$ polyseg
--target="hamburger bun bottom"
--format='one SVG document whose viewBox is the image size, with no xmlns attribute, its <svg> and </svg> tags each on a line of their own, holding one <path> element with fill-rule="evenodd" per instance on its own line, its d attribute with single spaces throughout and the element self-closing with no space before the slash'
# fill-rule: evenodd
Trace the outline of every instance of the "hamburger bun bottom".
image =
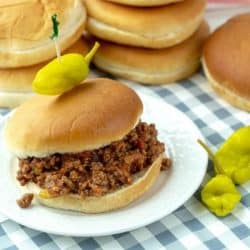
<svg viewBox="0 0 250 250">
<path fill-rule="evenodd" d="M 138 173 L 134 181 L 131 185 L 125 186 L 115 191 L 99 197 L 90 197 L 82 198 L 78 195 L 73 194 L 54 198 L 44 199 L 38 196 L 40 189 L 36 184 L 30 183 L 23 187 L 21 187 L 22 191 L 30 193 L 34 193 L 36 200 L 43 205 L 48 207 L 66 210 L 75 211 L 94 214 L 106 212 L 124 207 L 145 193 L 154 183 L 160 172 L 163 155 L 160 155 L 153 163 L 150 167 L 145 170 Z M 18 184 L 19 188 L 21 186 Z M 16 168 L 15 171 L 16 174 Z"/>
<path fill-rule="evenodd" d="M 43 67 L 51 61 L 46 61 L 48 62 L 41 63 L 34 65 L 26 67 L 15 68 L 7 69 L 0 69 L 0 92 L 6 93 L 11 93 L 10 98 L 13 99 L 12 97 L 16 93 L 29 93 L 33 92 L 32 87 L 32 83 L 38 71 Z M 61 53 L 63 55 L 62 56 L 68 53 L 76 53 L 87 54 L 88 50 L 90 49 L 89 46 L 88 41 L 82 37 L 69 48 Z M 4 104 L 6 103 L 5 99 L 1 104 L 3 106 L 9 106 L 9 104 Z M 17 96 L 17 105 L 15 103 L 15 107 L 23 102 L 21 101 L 19 102 Z M 11 102 L 12 104 L 12 99 Z"/>
<path fill-rule="evenodd" d="M 98 68 L 115 76 L 134 81 L 145 84 L 151 84 L 149 85 L 160 84 L 166 84 L 181 80 L 187 78 L 196 72 L 200 65 L 200 63 L 199 59 L 193 61 L 188 64 L 178 67 L 178 69 L 171 71 L 163 73 L 163 72 L 159 73 L 155 73 L 143 72 L 135 69 L 133 70 L 131 69 L 127 70 L 126 68 L 122 68 L 122 65 L 118 66 L 111 63 L 103 59 L 103 60 L 99 58 L 98 59 L 94 59 L 94 63 Z"/>
</svg>

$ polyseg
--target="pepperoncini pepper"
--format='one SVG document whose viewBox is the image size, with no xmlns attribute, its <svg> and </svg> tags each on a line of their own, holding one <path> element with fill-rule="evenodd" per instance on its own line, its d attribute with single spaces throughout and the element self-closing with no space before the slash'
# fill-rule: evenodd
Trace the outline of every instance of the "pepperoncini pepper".
<svg viewBox="0 0 250 250">
<path fill-rule="evenodd" d="M 228 176 L 220 174 L 210 180 L 204 187 L 201 193 L 201 198 L 211 212 L 215 213 L 218 216 L 225 216 L 229 214 L 234 208 L 241 198 L 241 194 L 239 193 L 231 179 Z"/>
<path fill-rule="evenodd" d="M 55 59 L 39 70 L 32 84 L 33 90 L 39 94 L 50 95 L 57 95 L 69 90 L 75 86 L 81 83 L 87 76 L 89 72 L 89 65 L 90 61 L 94 55 L 99 46 L 99 43 L 95 43 L 95 44 L 91 51 L 84 57 L 80 54 L 73 53 L 64 55 L 60 57 L 60 61 L 58 58 Z"/>
<path fill-rule="evenodd" d="M 91 51 L 84 57 L 83 55 L 75 53 L 66 54 L 62 56 L 60 54 L 60 50 L 58 45 L 57 40 L 59 33 L 58 27 L 59 23 L 57 20 L 57 16 L 53 14 L 52 18 L 53 28 L 53 32 L 54 32 L 50 38 L 55 42 L 55 46 L 57 54 L 57 58 L 53 60 L 46 65 L 38 71 L 32 84 L 33 90 L 39 94 L 50 95 L 58 95 L 71 89 L 75 86 L 79 84 L 85 79 L 87 78 L 89 71 L 89 65 L 91 60 L 99 47 L 100 46 L 98 42 L 95 43 Z"/>
<path fill-rule="evenodd" d="M 198 140 L 199 144 L 206 150 L 211 160 L 213 161 L 215 172 L 217 175 L 210 180 L 204 187 L 201 192 L 201 198 L 203 202 L 208 208 L 212 212 L 218 216 L 225 216 L 232 212 L 232 211 L 241 198 L 241 194 L 239 193 L 230 177 L 226 175 L 224 170 L 213 153 L 202 141 Z"/>
<path fill-rule="evenodd" d="M 250 126 L 246 126 L 239 129 L 232 134 L 219 149 L 216 153 L 215 156 L 217 162 L 223 169 L 225 174 L 232 179 L 234 183 L 238 184 L 242 184 L 250 180 Z"/>
</svg>

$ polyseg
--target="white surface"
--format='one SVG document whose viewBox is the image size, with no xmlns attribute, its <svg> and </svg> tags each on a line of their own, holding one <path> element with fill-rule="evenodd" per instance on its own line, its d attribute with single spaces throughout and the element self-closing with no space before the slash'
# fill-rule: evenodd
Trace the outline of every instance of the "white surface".
<svg viewBox="0 0 250 250">
<path fill-rule="evenodd" d="M 148 122 L 154 122 L 159 130 L 159 138 L 167 144 L 172 159 L 173 157 L 173 166 L 171 170 L 167 172 L 162 172 L 156 183 L 147 193 L 127 207 L 116 211 L 97 215 L 89 215 L 52 209 L 36 204 L 27 209 L 21 209 L 17 206 L 16 199 L 20 196 L 20 192 L 11 175 L 11 170 L 17 162 L 9 152 L 7 151 L 3 141 L 3 128 L 6 117 L 0 125 L 1 134 L 0 143 L 1 176 L 6 177 L 1 179 L 0 186 L 0 211 L 11 219 L 26 226 L 42 231 L 50 233 L 73 236 L 93 236 L 108 235 L 128 231 L 148 224 L 160 219 L 174 211 L 183 204 L 186 200 L 192 196 L 199 186 L 206 172 L 207 160 L 207 155 L 196 142 L 197 138 L 203 138 L 199 131 L 191 121 L 183 114 L 174 108 L 160 100 L 141 94 L 144 105 L 144 113 L 142 119 Z"/>
<path fill-rule="evenodd" d="M 1 223 L 7 220 L 7 217 L 1 214 L 0 215 L 0 223 Z"/>
<path fill-rule="evenodd" d="M 214 8 L 211 8 L 206 11 L 205 16 L 206 20 L 209 22 L 211 29 L 212 30 L 213 30 L 224 23 L 230 18 L 236 15 L 247 12 L 250 12 L 250 5 L 242 6 L 236 6 L 232 7 L 231 5 L 226 5 L 219 7 L 218 5 L 216 8 L 214 4 Z"/>
</svg>

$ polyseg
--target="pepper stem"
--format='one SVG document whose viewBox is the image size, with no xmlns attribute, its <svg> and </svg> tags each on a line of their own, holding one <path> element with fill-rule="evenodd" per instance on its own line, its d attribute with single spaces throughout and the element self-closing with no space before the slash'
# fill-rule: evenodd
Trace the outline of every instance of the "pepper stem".
<svg viewBox="0 0 250 250">
<path fill-rule="evenodd" d="M 57 21 L 57 15 L 55 14 L 52 16 L 51 17 L 53 31 L 52 35 L 50 37 L 51 40 L 53 40 L 59 36 L 59 28 L 58 28 L 60 23 Z"/>
<path fill-rule="evenodd" d="M 86 62 L 87 62 L 89 65 L 91 61 L 96 52 L 100 46 L 99 42 L 95 42 L 94 46 L 93 47 L 90 51 L 85 57 Z"/>
<path fill-rule="evenodd" d="M 58 41 L 59 33 L 59 24 L 60 24 L 57 19 L 57 15 L 55 13 L 51 18 L 53 30 L 52 36 L 51 34 L 50 38 L 53 42 L 54 41 L 56 51 L 57 59 L 58 59 L 60 63 L 61 61 L 61 53 Z"/>
<path fill-rule="evenodd" d="M 214 166 L 215 172 L 221 174 L 225 174 L 224 170 L 223 169 L 218 162 L 214 154 L 210 148 L 202 141 L 199 138 L 197 141 L 203 148 L 208 154 L 209 157 L 212 161 Z"/>
</svg>

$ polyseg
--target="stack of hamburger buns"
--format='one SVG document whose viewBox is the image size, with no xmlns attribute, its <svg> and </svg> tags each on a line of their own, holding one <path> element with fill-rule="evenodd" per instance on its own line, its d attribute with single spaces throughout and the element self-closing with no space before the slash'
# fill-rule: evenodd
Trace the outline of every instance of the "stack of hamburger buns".
<svg viewBox="0 0 250 250">
<path fill-rule="evenodd" d="M 31 84 L 36 73 L 42 67 L 50 60 L 56 56 L 54 43 L 49 38 L 52 32 L 51 16 L 56 13 L 60 22 L 60 36 L 58 41 L 61 51 L 84 53 L 87 49 L 87 45 L 81 39 L 81 35 L 84 29 L 86 21 L 86 10 L 81 0 L 74 0 L 70 1 L 66 0 L 44 1 L 23 1 L 11 0 L 0 3 L 0 22 L 1 26 L 0 33 L 1 38 L 0 41 L 0 107 L 14 107 L 18 105 L 28 98 L 32 93 Z"/>
<path fill-rule="evenodd" d="M 206 2 L 205 0 L 139 0 L 135 1 L 125 0 L 84 0 L 85 5 L 88 13 L 87 28 L 88 32 L 101 42 L 101 46 L 94 59 L 94 62 L 97 67 L 114 75 L 148 84 L 160 84 L 172 82 L 189 76 L 196 71 L 200 63 L 201 47 L 202 43 L 207 37 L 209 33 L 209 27 L 203 20 L 204 13 Z"/>
</svg>

